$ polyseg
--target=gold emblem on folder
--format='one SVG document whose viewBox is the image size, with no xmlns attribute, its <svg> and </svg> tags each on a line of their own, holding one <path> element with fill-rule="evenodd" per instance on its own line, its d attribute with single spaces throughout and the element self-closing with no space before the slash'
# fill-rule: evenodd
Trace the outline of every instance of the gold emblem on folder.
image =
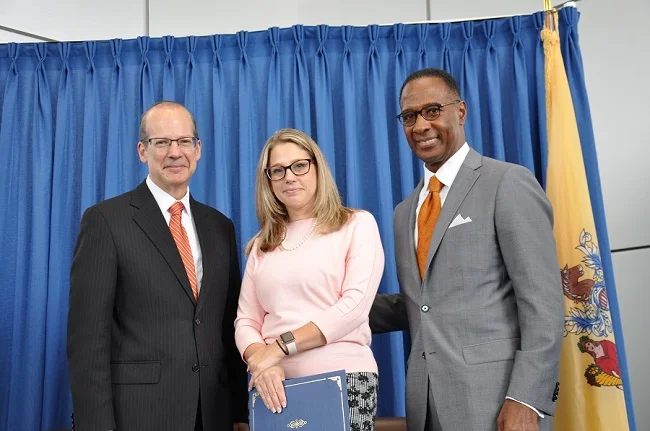
<svg viewBox="0 0 650 431">
<path fill-rule="evenodd" d="M 295 419 L 297 420 L 293 420 L 286 426 L 289 428 L 293 429 L 297 429 L 302 427 L 307 424 L 307 421 L 306 421 L 302 419 Z"/>
</svg>

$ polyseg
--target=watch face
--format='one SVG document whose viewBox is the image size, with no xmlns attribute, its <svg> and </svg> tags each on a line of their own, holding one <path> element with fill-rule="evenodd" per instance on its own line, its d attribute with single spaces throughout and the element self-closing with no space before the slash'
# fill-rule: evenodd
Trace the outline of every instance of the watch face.
<svg viewBox="0 0 650 431">
<path fill-rule="evenodd" d="M 280 336 L 282 340 L 285 344 L 293 342 L 294 340 L 293 334 L 290 332 L 288 332 L 281 334 L 281 336 Z"/>
</svg>

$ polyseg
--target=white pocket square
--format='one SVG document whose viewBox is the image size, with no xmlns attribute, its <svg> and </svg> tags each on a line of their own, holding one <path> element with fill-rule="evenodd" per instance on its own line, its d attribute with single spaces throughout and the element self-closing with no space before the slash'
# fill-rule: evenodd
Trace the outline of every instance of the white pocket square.
<svg viewBox="0 0 650 431">
<path fill-rule="evenodd" d="M 471 218 L 468 216 L 467 218 L 463 218 L 460 213 L 458 214 L 449 226 L 449 228 L 453 228 L 453 227 L 467 223 L 472 222 Z"/>
</svg>

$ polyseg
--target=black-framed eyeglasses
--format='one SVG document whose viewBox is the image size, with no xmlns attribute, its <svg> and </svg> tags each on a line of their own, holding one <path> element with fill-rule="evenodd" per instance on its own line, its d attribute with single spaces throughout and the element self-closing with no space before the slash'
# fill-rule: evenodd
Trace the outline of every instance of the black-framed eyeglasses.
<svg viewBox="0 0 650 431">
<path fill-rule="evenodd" d="M 198 137 L 181 137 L 177 139 L 163 138 L 151 138 L 147 139 L 147 142 L 157 149 L 169 149 L 174 141 L 177 143 L 179 147 L 186 149 L 194 148 L 197 144 L 199 139 Z"/>
<path fill-rule="evenodd" d="M 268 178 L 272 181 L 278 181 L 284 178 L 286 174 L 287 169 L 290 169 L 293 174 L 297 176 L 301 176 L 307 174 L 310 170 L 310 166 L 317 163 L 311 159 L 300 159 L 287 166 L 273 166 L 265 169 L 265 172 Z"/>
<path fill-rule="evenodd" d="M 395 117 L 406 127 L 411 127 L 416 123 L 418 114 L 428 121 L 433 121 L 437 119 L 444 107 L 462 102 L 458 99 L 457 99 L 445 104 L 434 103 L 426 105 L 419 110 L 415 111 L 409 110 L 404 111 Z"/>
</svg>

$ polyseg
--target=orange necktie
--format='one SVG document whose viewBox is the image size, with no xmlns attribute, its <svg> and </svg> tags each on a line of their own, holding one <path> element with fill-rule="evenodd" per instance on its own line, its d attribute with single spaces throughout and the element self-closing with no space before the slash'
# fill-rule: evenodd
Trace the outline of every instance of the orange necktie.
<svg viewBox="0 0 650 431">
<path fill-rule="evenodd" d="M 420 209 L 417 221 L 418 230 L 417 255 L 417 259 L 420 275 L 423 280 L 427 256 L 429 247 L 436 223 L 441 210 L 441 204 L 440 191 L 443 185 L 434 175 L 430 180 L 428 186 L 429 192 Z"/>
<path fill-rule="evenodd" d="M 195 300 L 198 300 L 198 292 L 196 275 L 193 257 L 187 233 L 181 222 L 181 218 L 184 207 L 183 202 L 175 202 L 169 209 L 171 216 L 169 227 L 179 252 L 190 282 L 192 292 Z"/>
</svg>

